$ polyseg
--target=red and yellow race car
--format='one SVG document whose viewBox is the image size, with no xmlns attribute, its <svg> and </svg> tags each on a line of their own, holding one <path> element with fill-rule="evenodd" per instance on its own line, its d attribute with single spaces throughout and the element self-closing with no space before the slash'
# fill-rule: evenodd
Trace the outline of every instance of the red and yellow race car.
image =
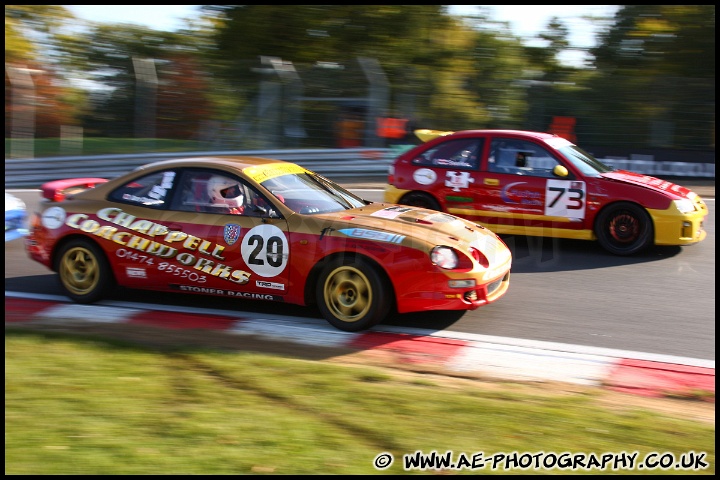
<svg viewBox="0 0 720 480">
<path fill-rule="evenodd" d="M 628 171 L 614 170 L 569 141 L 554 134 L 514 130 L 473 130 L 454 132 L 419 130 L 415 132 L 424 143 L 400 154 L 391 166 L 384 201 L 427 208 L 450 213 L 484 225 L 497 233 L 589 240 L 596 240 L 608 251 L 618 255 L 632 255 L 652 245 L 692 245 L 704 240 L 707 234 L 702 224 L 709 210 L 702 198 L 690 190 L 668 181 Z"/>
<path fill-rule="evenodd" d="M 106 296 L 115 284 L 131 288 L 232 297 L 243 300 L 264 300 L 303 305 L 316 304 L 329 323 L 344 331 L 366 330 L 382 321 L 392 310 L 401 313 L 435 310 L 470 311 L 501 298 L 508 289 L 512 259 L 510 250 L 494 233 L 472 222 L 434 210 L 366 201 L 326 178 L 295 164 L 278 160 L 249 157 L 222 157 L 168 160 L 147 165 L 110 181 L 99 178 L 60 180 L 43 185 L 40 211 L 33 213 L 25 245 L 30 257 L 57 272 L 63 289 L 72 300 L 82 303 L 94 302 Z"/>
</svg>

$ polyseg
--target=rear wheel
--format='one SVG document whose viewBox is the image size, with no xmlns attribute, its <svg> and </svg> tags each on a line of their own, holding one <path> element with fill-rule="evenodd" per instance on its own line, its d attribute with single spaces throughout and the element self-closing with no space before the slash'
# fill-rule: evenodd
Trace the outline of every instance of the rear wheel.
<svg viewBox="0 0 720 480">
<path fill-rule="evenodd" d="M 411 192 L 400 199 L 401 204 L 434 210 L 440 211 L 441 207 L 439 203 L 433 197 L 428 194 L 420 192 Z"/>
<path fill-rule="evenodd" d="M 638 205 L 626 202 L 621 202 L 607 208 L 600 213 L 596 222 L 596 235 L 601 246 L 611 253 L 618 255 L 631 255 L 642 251 L 652 243 L 654 235 L 652 220 L 644 209 Z"/>
<path fill-rule="evenodd" d="M 108 262 L 102 250 L 92 242 L 82 239 L 75 239 L 63 246 L 58 256 L 57 271 L 61 287 L 70 298 L 79 303 L 92 303 L 102 299 L 114 283 L 114 278 Z"/>
<path fill-rule="evenodd" d="M 384 320 L 388 314 L 391 306 L 390 293 L 390 288 L 383 276 L 368 261 L 361 259 L 331 262 L 323 269 L 319 277 L 316 290 L 317 304 L 324 318 L 333 326 L 344 331 L 355 332 L 368 329 Z"/>
</svg>

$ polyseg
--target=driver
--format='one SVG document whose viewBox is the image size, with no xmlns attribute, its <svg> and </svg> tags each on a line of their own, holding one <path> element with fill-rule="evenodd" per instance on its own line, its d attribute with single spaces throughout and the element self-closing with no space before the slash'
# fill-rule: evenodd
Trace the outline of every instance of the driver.
<svg viewBox="0 0 720 480">
<path fill-rule="evenodd" d="M 242 214 L 244 211 L 244 197 L 241 185 L 235 180 L 217 175 L 215 175 L 208 180 L 207 189 L 210 200 L 213 206 L 218 206 L 227 207 L 228 213 L 235 214 Z"/>
</svg>

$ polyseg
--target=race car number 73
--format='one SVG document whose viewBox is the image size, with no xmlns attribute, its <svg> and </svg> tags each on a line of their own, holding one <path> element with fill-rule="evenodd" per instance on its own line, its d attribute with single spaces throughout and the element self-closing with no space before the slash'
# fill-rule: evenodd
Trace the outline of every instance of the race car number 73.
<svg viewBox="0 0 720 480">
<path fill-rule="evenodd" d="M 545 215 L 560 216 L 574 218 L 584 218 L 585 214 L 585 203 L 586 187 L 585 182 L 579 181 L 566 181 L 549 179 L 546 184 L 545 201 Z"/>
</svg>

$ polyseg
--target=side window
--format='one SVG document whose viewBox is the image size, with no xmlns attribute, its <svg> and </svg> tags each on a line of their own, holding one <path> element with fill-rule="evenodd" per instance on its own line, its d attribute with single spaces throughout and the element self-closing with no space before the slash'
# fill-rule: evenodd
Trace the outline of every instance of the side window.
<svg viewBox="0 0 720 480">
<path fill-rule="evenodd" d="M 180 193 L 173 206 L 175 210 L 206 213 L 258 216 L 265 215 L 273 216 L 272 204 L 268 201 L 258 192 L 236 177 L 220 172 L 189 170 L 183 174 L 179 189 Z"/>
<path fill-rule="evenodd" d="M 463 170 L 474 170 L 478 168 L 480 155 L 482 151 L 482 139 L 458 139 L 444 142 L 431 149 L 426 151 L 421 155 L 413 160 L 413 165 L 420 165 L 442 167 L 450 167 Z"/>
<path fill-rule="evenodd" d="M 211 175 L 209 172 L 186 171 L 183 175 L 180 185 L 178 200 L 175 202 L 174 209 L 183 211 L 202 212 L 208 212 L 211 203 L 208 192 L 208 181 Z"/>
<path fill-rule="evenodd" d="M 183 175 L 180 185 L 180 193 L 179 198 L 174 207 L 178 210 L 207 213 L 243 215 L 246 204 L 246 190 L 244 185 L 240 180 L 225 173 L 202 170 L 186 170 Z"/>
<path fill-rule="evenodd" d="M 122 186 L 115 189 L 109 196 L 110 200 L 160 209 L 165 208 L 176 181 L 176 172 L 172 170 L 156 172 L 136 179 Z"/>
<path fill-rule="evenodd" d="M 491 141 L 490 152 L 488 159 L 488 172 L 535 176 L 549 178 L 553 178 L 553 168 L 559 163 L 542 146 L 529 142 L 511 139 L 495 138 Z"/>
</svg>

